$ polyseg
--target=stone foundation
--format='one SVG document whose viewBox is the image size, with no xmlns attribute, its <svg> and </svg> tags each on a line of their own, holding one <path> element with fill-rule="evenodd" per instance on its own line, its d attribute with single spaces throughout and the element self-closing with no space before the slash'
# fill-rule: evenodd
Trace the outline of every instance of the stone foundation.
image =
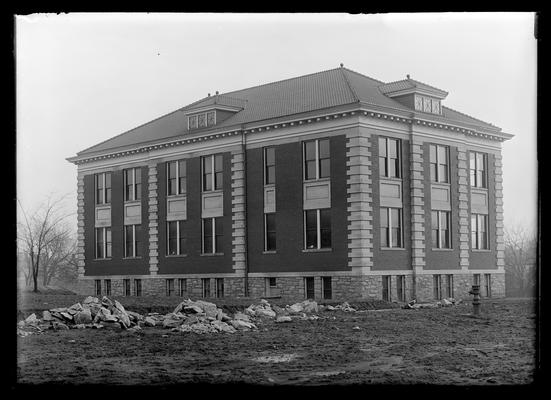
<svg viewBox="0 0 551 400">
<path fill-rule="evenodd" d="M 249 296 L 253 298 L 280 298 L 290 300 L 302 300 L 306 298 L 305 276 L 314 278 L 314 300 L 330 300 L 345 301 L 363 299 L 383 299 L 383 275 L 369 275 L 331 276 L 331 293 L 329 299 L 324 296 L 322 289 L 323 283 L 322 276 L 305 274 L 304 276 L 275 276 L 276 284 L 275 288 L 270 288 L 266 277 L 249 277 Z M 389 301 L 410 301 L 415 298 L 418 302 L 435 300 L 433 275 L 389 275 L 390 279 Z M 208 277 L 209 298 L 222 297 L 244 297 L 244 279 L 230 277 L 218 278 L 223 280 L 223 293 L 217 293 L 217 276 Z M 167 295 L 167 286 L 166 279 L 174 279 L 174 290 L 171 296 L 180 296 L 179 277 L 173 277 L 166 278 L 158 276 L 146 277 L 141 276 L 142 296 L 154 295 L 161 296 Z M 453 297 L 457 299 L 471 299 L 470 291 L 474 280 L 472 272 L 465 274 L 453 274 Z M 184 297 L 203 298 L 203 278 L 181 276 L 185 281 Z M 505 273 L 491 273 L 491 298 L 505 297 Z M 111 279 L 111 296 L 124 296 L 124 290 L 123 277 L 101 277 L 102 291 L 101 295 L 105 295 L 105 279 Z M 78 290 L 80 295 L 95 295 L 95 278 L 79 279 Z M 446 274 L 442 272 L 441 298 L 447 297 L 446 282 Z M 481 297 L 486 298 L 485 283 L 485 274 L 480 274 Z M 398 281 L 399 276 L 403 276 L 403 298 L 399 298 Z M 135 293 L 135 277 L 129 276 L 131 295 Z"/>
</svg>

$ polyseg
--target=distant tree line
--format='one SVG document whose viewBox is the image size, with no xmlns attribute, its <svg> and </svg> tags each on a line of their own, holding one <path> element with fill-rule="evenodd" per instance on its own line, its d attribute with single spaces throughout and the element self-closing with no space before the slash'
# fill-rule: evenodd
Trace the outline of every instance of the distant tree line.
<svg viewBox="0 0 551 400">
<path fill-rule="evenodd" d="M 504 234 L 505 252 L 505 261 L 506 297 L 531 297 L 536 296 L 537 272 L 537 257 L 538 243 L 536 239 L 536 235 L 532 233 L 525 228 L 520 226 L 516 226 L 505 230 Z"/>
</svg>

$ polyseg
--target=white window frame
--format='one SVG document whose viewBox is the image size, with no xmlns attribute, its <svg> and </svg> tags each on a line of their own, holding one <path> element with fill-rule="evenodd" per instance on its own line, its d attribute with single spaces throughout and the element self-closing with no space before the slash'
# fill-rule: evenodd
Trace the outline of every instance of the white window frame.
<svg viewBox="0 0 551 400">
<path fill-rule="evenodd" d="M 476 216 L 476 224 L 475 231 L 477 236 L 476 247 L 473 247 L 473 250 L 490 250 L 489 233 L 489 214 L 484 214 L 472 213 L 471 216 L 471 247 L 472 245 L 472 234 L 473 230 L 472 223 L 472 216 Z M 481 246 L 482 242 L 481 227 L 484 221 L 485 219 L 485 236 L 487 247 L 483 249 Z"/>
<path fill-rule="evenodd" d="M 111 229 L 111 227 L 96 227 L 95 230 L 95 244 L 94 248 L 95 254 L 95 259 L 99 260 L 110 259 L 112 258 L 112 254 L 109 256 L 107 256 L 107 240 L 106 242 L 107 234 L 106 236 L 107 229 Z M 103 251 L 104 257 L 98 257 L 97 247 L 98 231 L 99 230 L 100 231 L 103 239 Z M 112 230 L 111 233 L 112 235 Z"/>
<path fill-rule="evenodd" d="M 451 234 L 451 212 L 444 210 L 431 210 L 431 214 L 436 211 L 437 215 L 437 241 L 436 246 L 432 249 L 452 249 Z M 447 238 L 449 243 L 449 247 L 442 247 L 441 238 L 440 234 L 442 230 L 442 214 L 446 214 L 448 217 L 448 227 Z M 432 225 L 431 230 L 432 232 Z M 432 219 L 432 214 L 431 217 Z M 434 246 L 434 242 L 433 245 Z"/>
<path fill-rule="evenodd" d="M 449 146 L 442 145 L 436 144 L 429 144 L 429 147 L 436 147 L 435 148 L 435 154 L 436 158 L 435 163 L 436 163 L 435 176 L 435 180 L 431 182 L 450 184 L 450 155 Z M 439 167 L 442 163 L 439 157 L 439 148 L 444 148 L 446 153 L 446 157 L 447 161 L 446 166 L 446 174 L 447 182 L 441 179 L 439 171 Z M 430 148 L 429 149 L 429 164 L 433 162 L 430 161 Z"/>
<path fill-rule="evenodd" d="M 99 173 L 95 174 L 94 187 L 95 185 L 94 190 L 95 204 L 97 205 L 101 205 L 110 204 L 110 202 L 107 202 L 107 197 L 106 178 L 106 174 L 111 174 L 111 172 L 101 172 L 103 173 Z M 103 188 L 103 195 L 101 200 L 103 200 L 100 202 L 98 201 L 97 196 L 97 184 L 96 179 L 97 179 L 101 176 Z"/>
<path fill-rule="evenodd" d="M 400 248 L 405 248 L 404 242 L 404 238 L 403 213 L 403 208 L 395 207 L 380 207 L 387 210 L 386 212 L 388 227 L 388 247 L 382 247 L 383 249 Z M 389 211 L 393 209 L 398 210 L 398 214 L 400 233 L 400 238 L 401 246 L 394 245 L 392 242 L 392 224 L 391 226 L 392 220 L 392 213 Z"/>
<path fill-rule="evenodd" d="M 136 252 L 137 245 L 136 234 L 136 225 L 138 224 L 127 224 L 129 225 L 124 225 L 124 257 L 127 258 L 135 258 L 137 257 Z M 129 227 L 127 226 L 132 226 L 132 254 L 130 255 L 126 254 L 127 248 L 126 250 L 127 236 L 127 232 L 126 227 Z"/>
<path fill-rule="evenodd" d="M 274 182 L 272 183 L 268 183 L 266 182 L 267 178 L 266 169 L 267 171 L 267 159 L 266 154 L 268 149 L 273 149 L 274 151 L 274 164 L 273 166 L 275 171 L 275 146 L 268 146 L 263 148 L 263 173 L 264 177 L 263 182 L 264 182 L 264 186 L 270 186 L 275 184 L 275 175 L 274 178 Z"/>
<path fill-rule="evenodd" d="M 273 214 L 275 220 L 275 212 L 273 213 L 264 213 L 264 251 L 275 251 L 277 250 L 277 246 L 276 245 L 276 249 L 268 250 L 267 246 L 268 242 L 268 238 L 267 221 L 267 216 Z M 276 236 L 277 238 L 277 234 L 276 232 Z"/>
<path fill-rule="evenodd" d="M 133 167 L 135 168 L 130 168 L 123 170 L 126 171 L 132 171 L 132 198 L 130 199 L 126 199 L 123 201 L 128 202 L 139 200 L 141 200 L 137 198 L 137 193 L 136 174 L 136 170 L 140 168 L 141 167 Z M 124 183 L 123 181 L 124 189 L 124 195 L 126 198 L 126 190 L 127 184 L 126 179 L 126 175 L 123 171 Z"/>
<path fill-rule="evenodd" d="M 186 160 L 174 160 L 166 162 L 166 197 L 172 197 L 187 194 L 187 164 L 186 167 L 186 187 L 184 191 L 180 193 L 180 162 L 186 163 Z M 176 178 L 176 193 L 172 195 L 168 193 L 169 191 L 169 167 L 171 163 L 176 163 L 175 173 L 176 173 L 175 180 Z"/>
<path fill-rule="evenodd" d="M 303 236 L 304 250 L 311 250 L 328 249 L 332 247 L 328 247 L 322 248 L 321 245 L 321 217 L 320 219 L 321 210 L 329 210 L 329 208 L 323 208 L 325 209 L 305 210 L 303 212 Z M 307 211 L 316 211 L 316 229 L 317 241 L 315 249 L 308 249 L 307 244 L 307 224 L 306 215 Z"/>
<path fill-rule="evenodd" d="M 216 219 L 219 218 L 223 218 L 221 217 L 209 217 L 205 218 L 202 218 L 202 228 L 201 232 L 202 246 L 202 254 L 217 254 L 219 249 L 217 248 L 216 241 Z M 213 243 L 212 248 L 212 252 L 206 253 L 205 250 L 205 246 L 204 237 L 205 239 L 204 230 L 204 221 L 208 219 L 212 220 L 212 237 Z"/>
<path fill-rule="evenodd" d="M 215 156 L 220 155 L 220 156 L 223 154 L 219 153 L 215 153 L 217 154 L 212 154 L 207 156 L 203 156 L 201 159 L 201 188 L 203 193 L 207 192 L 211 192 L 222 191 L 223 187 L 220 189 L 216 189 L 215 184 L 216 182 L 215 177 L 216 173 L 215 166 Z M 211 162 L 211 190 L 206 190 L 204 187 L 204 183 L 203 179 L 204 175 L 204 166 L 203 159 L 207 159 L 210 158 Z M 223 162 L 223 156 L 222 158 L 222 164 Z M 223 168 L 222 171 L 220 172 L 223 172 Z"/>
<path fill-rule="evenodd" d="M 184 220 L 175 220 L 173 221 L 167 221 L 166 227 L 167 231 L 167 241 L 166 239 L 167 249 L 166 247 L 167 256 L 174 256 L 183 255 L 182 250 L 180 247 L 180 241 L 181 237 L 180 232 L 180 228 L 181 222 Z M 176 254 L 170 254 L 170 223 L 176 223 Z"/>
<path fill-rule="evenodd" d="M 329 138 L 324 138 L 320 139 L 308 140 L 303 142 L 303 182 L 310 182 L 315 181 L 321 179 L 328 179 L 331 177 L 320 178 L 320 163 L 319 148 L 319 144 L 320 140 L 326 140 L 330 142 Z M 306 165 L 306 144 L 310 142 L 315 142 L 315 156 L 316 174 L 316 178 L 306 179 L 307 168 Z"/>
<path fill-rule="evenodd" d="M 379 175 L 385 178 L 394 179 L 402 179 L 402 145 L 401 140 L 397 138 L 389 137 L 382 136 L 381 138 L 385 141 L 386 153 L 385 162 L 387 175 Z M 391 177 L 389 173 L 390 169 L 390 152 L 389 141 L 393 140 L 397 142 L 397 147 L 398 169 L 398 177 Z"/>
<path fill-rule="evenodd" d="M 488 185 L 488 154 L 486 153 L 473 151 L 469 151 L 469 170 L 471 171 L 471 159 L 474 155 L 474 161 L 475 165 L 474 170 L 474 177 L 475 181 L 473 186 L 470 177 L 473 172 L 469 172 L 469 183 L 471 187 L 487 189 Z M 480 171 L 477 156 L 479 154 L 483 156 L 483 161 L 482 161 L 484 169 L 483 170 L 483 181 L 487 184 L 484 186 L 481 185 L 477 178 L 477 172 Z"/>
<path fill-rule="evenodd" d="M 217 114 L 215 110 L 210 110 L 212 111 L 208 111 L 201 113 L 199 113 L 188 116 L 188 130 L 195 129 L 202 129 L 207 128 L 213 126 L 215 126 L 217 122 Z M 199 126 L 199 122 L 198 124 L 199 119 L 199 115 L 204 115 L 205 119 L 206 126 L 201 128 Z M 209 126 L 208 121 L 208 113 L 212 113 L 210 112 L 214 113 L 214 124 Z M 194 116 L 197 120 L 197 126 L 195 127 L 191 127 L 190 121 Z"/>
</svg>

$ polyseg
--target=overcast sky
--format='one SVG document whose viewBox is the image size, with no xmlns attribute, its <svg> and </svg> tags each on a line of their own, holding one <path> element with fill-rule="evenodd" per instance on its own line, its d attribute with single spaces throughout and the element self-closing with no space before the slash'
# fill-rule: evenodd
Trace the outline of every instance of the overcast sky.
<svg viewBox="0 0 551 400">
<path fill-rule="evenodd" d="M 406 75 L 449 92 L 444 105 L 491 123 L 516 136 L 503 144 L 505 227 L 519 224 L 529 228 L 536 227 L 536 45 L 533 13 L 443 13 L 439 14 L 392 14 L 370 15 L 322 14 L 43 14 L 16 17 L 17 151 L 17 195 L 25 207 L 33 208 L 49 195 L 67 194 L 66 207 L 69 212 L 76 212 L 76 166 L 64 160 L 84 149 L 190 103 L 217 90 L 221 93 L 338 67 L 341 62 L 348 68 L 386 82 L 404 79 Z"/>
</svg>

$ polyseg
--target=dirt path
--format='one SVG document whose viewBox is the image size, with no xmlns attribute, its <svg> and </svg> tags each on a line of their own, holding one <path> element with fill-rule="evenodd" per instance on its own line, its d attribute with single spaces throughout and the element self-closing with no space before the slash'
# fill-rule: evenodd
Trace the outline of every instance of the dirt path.
<svg viewBox="0 0 551 400">
<path fill-rule="evenodd" d="M 493 301 L 484 304 L 485 318 L 475 319 L 466 315 L 472 310 L 468 304 L 448 308 L 417 310 L 364 311 L 355 313 L 321 312 L 319 320 L 277 324 L 270 320 L 258 323 L 259 331 L 228 334 L 199 335 L 175 333 L 159 328 L 146 328 L 138 334 L 108 330 L 76 330 L 52 332 L 18 339 L 18 378 L 20 383 L 60 383 L 161 384 L 201 382 L 222 383 L 229 382 L 302 385 L 372 383 L 507 384 L 530 383 L 533 378 L 535 350 L 535 319 L 533 303 L 525 301 Z"/>
</svg>

